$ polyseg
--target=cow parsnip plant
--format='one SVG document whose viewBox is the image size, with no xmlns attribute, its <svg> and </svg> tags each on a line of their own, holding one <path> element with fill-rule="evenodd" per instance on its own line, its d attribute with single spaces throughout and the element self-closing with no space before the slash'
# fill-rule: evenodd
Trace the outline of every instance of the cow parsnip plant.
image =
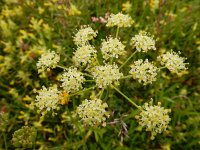
<svg viewBox="0 0 200 150">
<path fill-rule="evenodd" d="M 155 82 L 160 71 L 166 68 L 173 73 L 182 74 L 187 70 L 185 60 L 176 53 L 172 51 L 165 54 L 161 54 L 158 58 L 160 65 L 155 65 L 159 63 L 149 61 L 148 59 L 143 60 L 138 58 L 130 65 L 126 65 L 136 53 L 147 53 L 152 50 L 156 51 L 155 41 L 154 38 L 144 31 L 140 31 L 137 35 L 130 35 L 131 38 L 132 54 L 128 57 L 126 53 L 126 47 L 120 39 L 119 32 L 121 28 L 131 27 L 134 22 L 130 15 L 119 13 L 117 14 L 111 14 L 107 21 L 106 26 L 110 28 L 115 26 L 116 30 L 115 38 L 111 35 L 106 39 L 102 39 L 100 49 L 96 49 L 94 45 L 91 44 L 91 40 L 95 40 L 98 32 L 89 26 L 82 26 L 80 30 L 72 37 L 76 46 L 73 58 L 74 65 L 68 68 L 59 64 L 59 54 L 57 54 L 53 51 L 49 51 L 41 56 L 37 64 L 38 72 L 40 73 L 56 67 L 63 69 L 63 72 L 60 79 L 60 87 L 49 87 L 49 91 L 44 87 L 39 91 L 35 101 L 35 105 L 40 110 L 42 115 L 46 114 L 51 109 L 53 114 L 60 105 L 59 99 L 62 99 L 62 93 L 66 92 L 69 96 L 71 98 L 76 95 L 83 93 L 86 91 L 90 91 L 95 94 L 88 99 L 83 100 L 80 98 L 81 103 L 74 111 L 73 117 L 77 117 L 82 122 L 84 126 L 96 127 L 101 125 L 106 127 L 106 120 L 109 116 L 108 109 L 109 111 L 109 105 L 104 98 L 105 98 L 104 93 L 108 93 L 108 90 L 113 90 L 122 95 L 127 102 L 130 103 L 140 111 L 136 118 L 142 127 L 146 128 L 146 131 L 151 131 L 151 139 L 154 139 L 157 134 L 166 131 L 171 119 L 169 114 L 172 110 L 161 107 L 161 103 L 159 101 L 158 105 L 153 105 L 152 102 L 146 103 L 142 106 L 138 106 L 135 102 L 120 91 L 120 81 L 131 77 L 135 82 L 139 82 L 144 85 L 151 84 Z M 125 61 L 121 64 L 117 63 L 121 56 L 127 57 Z M 122 73 L 125 66 L 130 68 L 129 74 Z M 90 86 L 87 86 L 88 82 L 90 82 Z M 102 55 L 101 59 L 98 55 Z"/>
</svg>

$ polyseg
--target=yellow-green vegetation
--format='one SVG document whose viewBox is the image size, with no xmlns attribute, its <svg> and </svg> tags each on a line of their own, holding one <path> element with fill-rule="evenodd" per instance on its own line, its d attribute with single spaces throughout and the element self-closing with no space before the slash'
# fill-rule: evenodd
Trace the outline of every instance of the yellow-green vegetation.
<svg viewBox="0 0 200 150">
<path fill-rule="evenodd" d="M 200 149 L 200 63 L 200 29 L 199 25 L 200 11 L 200 2 L 196 0 L 185 1 L 179 0 L 175 1 L 155 0 L 136 0 L 132 1 L 120 0 L 100 0 L 96 1 L 86 0 L 77 1 L 63 0 L 0 0 L 0 7 L 0 142 L 0 149 L 53 149 L 57 150 L 74 149 L 103 149 L 107 150 L 114 149 L 122 150 L 143 149 L 160 149 L 164 150 L 177 149 Z"/>
</svg>

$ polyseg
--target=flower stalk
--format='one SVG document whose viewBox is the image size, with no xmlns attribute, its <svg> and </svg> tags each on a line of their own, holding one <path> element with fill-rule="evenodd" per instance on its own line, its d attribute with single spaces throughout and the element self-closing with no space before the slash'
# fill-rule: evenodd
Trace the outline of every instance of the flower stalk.
<svg viewBox="0 0 200 150">
<path fill-rule="evenodd" d="M 111 87 L 113 88 L 127 100 L 133 105 L 140 110 L 142 110 L 141 107 L 140 107 L 129 98 L 118 89 L 114 86 Z"/>
<path fill-rule="evenodd" d="M 124 64 L 125 66 L 126 64 L 137 52 L 137 50 L 133 53 L 132 54 L 132 55 L 128 57 L 126 61 L 119 67 L 119 69 L 123 68 Z"/>
</svg>

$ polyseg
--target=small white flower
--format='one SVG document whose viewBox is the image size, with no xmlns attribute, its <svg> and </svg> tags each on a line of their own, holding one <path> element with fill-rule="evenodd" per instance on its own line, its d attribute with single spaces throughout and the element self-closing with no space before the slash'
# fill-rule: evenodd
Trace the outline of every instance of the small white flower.
<svg viewBox="0 0 200 150">
<path fill-rule="evenodd" d="M 52 110 L 56 109 L 59 102 L 59 99 L 60 91 L 58 91 L 57 86 L 53 86 L 48 88 L 48 90 L 44 85 L 40 91 L 39 90 L 37 97 L 36 95 L 35 103 L 36 107 L 37 107 L 41 110 L 39 111 L 43 111 L 43 112 Z"/>
<path fill-rule="evenodd" d="M 123 74 L 119 72 L 118 66 L 114 64 L 115 65 L 111 65 L 107 64 L 104 66 L 96 66 L 93 71 L 92 74 L 94 78 L 96 81 L 96 83 L 99 88 L 103 88 L 109 85 L 114 84 L 119 84 L 118 80 L 122 77 L 123 77 Z"/>
<path fill-rule="evenodd" d="M 74 42 L 77 46 L 81 46 L 87 44 L 88 41 L 91 40 L 97 36 L 97 31 L 95 31 L 89 26 L 85 26 L 81 28 L 75 35 L 73 40 Z"/>
<path fill-rule="evenodd" d="M 157 57 L 158 61 L 160 61 L 161 65 L 165 65 L 169 70 L 170 71 L 173 73 L 176 73 L 177 75 L 181 75 L 183 72 L 187 70 L 186 65 L 186 64 L 188 64 L 183 62 L 187 59 L 186 58 L 180 57 L 176 52 L 172 51 L 170 52 L 168 52 Z"/>
<path fill-rule="evenodd" d="M 109 37 L 108 39 L 103 41 L 102 44 L 101 51 L 104 59 L 107 60 L 110 58 L 117 58 L 121 55 L 125 54 L 125 46 L 116 38 Z"/>
<path fill-rule="evenodd" d="M 37 65 L 38 71 L 38 73 L 41 73 L 45 71 L 45 70 L 49 70 L 51 68 L 55 68 L 60 59 L 59 55 L 56 54 L 55 51 L 50 52 L 50 51 L 47 52 L 41 55 L 41 58 L 40 56 L 39 60 L 36 65 Z"/>
<path fill-rule="evenodd" d="M 76 66 L 82 65 L 86 65 L 87 63 L 91 63 L 91 59 L 97 56 L 95 56 L 95 55 L 97 51 L 96 51 L 94 47 L 90 45 L 84 45 L 82 46 L 77 48 L 77 49 L 74 53 L 74 54 L 73 58 L 72 58 Z"/>
<path fill-rule="evenodd" d="M 152 84 L 153 81 L 156 81 L 156 77 L 158 69 L 157 67 L 152 64 L 154 63 L 148 62 L 148 60 L 147 58 L 144 62 L 142 59 L 140 59 L 136 61 L 130 66 L 131 68 L 132 69 L 128 72 L 133 76 L 134 79 L 138 79 L 139 82 L 141 83 L 141 81 L 144 85 L 148 84 Z"/>
<path fill-rule="evenodd" d="M 155 44 L 155 40 L 153 40 L 153 38 L 148 36 L 148 34 L 146 32 L 142 31 L 141 30 L 137 36 L 136 34 L 133 38 L 132 36 L 131 42 L 133 46 L 134 45 L 135 46 L 137 51 L 139 52 L 143 51 L 141 52 L 148 52 L 146 51 L 153 49 L 151 50 L 156 50 Z"/>
<path fill-rule="evenodd" d="M 117 26 L 120 27 L 130 27 L 134 22 L 130 16 L 129 15 L 125 15 L 121 13 L 117 13 L 119 14 L 111 14 L 107 21 L 107 22 L 106 26 L 109 27 Z"/>
<path fill-rule="evenodd" d="M 68 92 L 68 93 L 77 91 L 81 89 L 82 89 L 82 85 L 85 80 L 85 78 L 84 78 L 82 73 L 77 70 L 77 68 L 71 68 L 73 67 L 69 68 L 63 73 L 61 80 L 62 81 L 62 85 L 61 85 L 64 89 L 64 90 Z"/>
<path fill-rule="evenodd" d="M 102 100 L 95 98 L 96 99 L 89 100 L 85 99 L 82 103 L 82 104 L 77 107 L 76 114 L 80 117 L 82 122 L 86 125 L 93 126 L 97 126 L 101 124 L 101 125 L 105 126 L 106 124 L 106 118 L 110 117 L 109 116 L 108 113 L 105 109 L 108 107 L 107 103 L 103 103 Z"/>
<path fill-rule="evenodd" d="M 156 105 L 152 106 L 152 101 L 149 103 L 145 103 L 143 107 L 142 108 L 142 112 L 141 110 L 140 114 L 135 117 L 139 122 L 139 123 L 141 126 L 146 128 L 146 131 L 150 131 L 151 133 L 151 139 L 153 140 L 157 133 L 162 133 L 160 132 L 166 131 L 166 130 L 171 119 L 170 118 L 168 114 L 169 113 L 172 111 L 169 109 L 163 109 L 165 108 L 161 107 L 161 103 L 159 101 L 157 107 Z"/>
</svg>

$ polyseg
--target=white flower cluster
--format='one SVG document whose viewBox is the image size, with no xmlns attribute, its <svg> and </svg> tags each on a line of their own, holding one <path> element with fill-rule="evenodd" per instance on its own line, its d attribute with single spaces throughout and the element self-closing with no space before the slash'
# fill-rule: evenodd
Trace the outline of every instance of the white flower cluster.
<svg viewBox="0 0 200 150">
<path fill-rule="evenodd" d="M 93 126 L 103 125 L 104 127 L 106 124 L 106 118 L 110 117 L 109 116 L 108 112 L 105 110 L 108 106 L 107 103 L 103 103 L 102 100 L 98 99 L 94 99 L 90 100 L 85 99 L 82 103 L 82 104 L 77 107 L 76 114 L 80 117 L 82 122 L 86 125 Z"/>
<path fill-rule="evenodd" d="M 151 50 L 156 50 L 155 44 L 155 40 L 153 40 L 153 38 L 149 36 L 148 35 L 145 31 L 140 31 L 138 35 L 134 35 L 136 36 L 132 37 L 131 42 L 133 46 L 135 46 L 137 51 L 139 52 L 143 51 L 141 52 L 148 52 L 146 51 L 153 49 Z"/>
<path fill-rule="evenodd" d="M 67 68 L 69 69 L 65 71 L 62 76 L 60 80 L 61 82 L 62 80 L 62 85 L 61 85 L 65 91 L 69 92 L 68 93 L 77 91 L 81 89 L 82 89 L 82 84 L 85 80 L 85 78 L 84 78 L 82 73 L 81 72 L 76 69 L 78 68 L 74 68 L 70 67 L 72 68 Z"/>
<path fill-rule="evenodd" d="M 45 70 L 49 70 L 51 68 L 55 68 L 60 59 L 59 55 L 56 54 L 55 51 L 49 51 L 41 55 L 41 58 L 40 56 L 39 60 L 36 65 L 37 65 L 38 71 L 38 73 L 41 73 L 45 71 Z"/>
<path fill-rule="evenodd" d="M 157 67 L 153 65 L 153 63 L 148 61 L 148 60 L 147 58 L 144 62 L 142 59 L 140 59 L 136 61 L 130 66 L 131 68 L 131 69 L 129 73 L 133 76 L 134 79 L 138 79 L 139 82 L 141 83 L 141 81 L 144 85 L 151 84 L 152 84 L 153 81 L 156 81 L 156 77 L 158 69 Z"/>
<path fill-rule="evenodd" d="M 53 86 L 48 89 L 44 86 L 43 86 L 41 90 L 39 91 L 37 96 L 36 97 L 35 102 L 35 106 L 39 108 L 42 112 L 48 111 L 56 109 L 59 102 L 59 99 L 60 91 L 58 91 L 57 86 Z"/>
<path fill-rule="evenodd" d="M 170 71 L 173 73 L 176 73 L 178 75 L 182 74 L 182 71 L 183 73 L 186 69 L 187 71 L 186 64 L 188 64 L 183 62 L 187 59 L 182 57 L 180 57 L 176 52 L 170 51 L 172 52 L 168 52 L 157 57 L 158 61 L 160 61 L 161 65 L 165 65 L 169 70 Z"/>
<path fill-rule="evenodd" d="M 114 64 L 115 65 L 111 65 L 107 64 L 104 66 L 97 66 L 95 67 L 93 72 L 92 73 L 93 76 L 96 82 L 96 83 L 99 88 L 103 88 L 109 85 L 114 84 L 119 84 L 118 80 L 122 77 L 123 77 L 123 74 L 119 72 L 118 66 Z"/>
<path fill-rule="evenodd" d="M 114 57 L 117 58 L 121 55 L 125 54 L 125 47 L 117 38 L 113 38 L 111 37 L 106 40 L 108 41 L 104 40 L 102 43 L 101 51 L 104 59 L 107 60 L 110 58 Z"/>
<path fill-rule="evenodd" d="M 93 46 L 89 45 L 84 45 L 82 46 L 77 48 L 77 49 L 74 53 L 74 55 L 72 59 L 74 62 L 76 66 L 82 65 L 86 65 L 87 63 L 91 63 L 91 59 L 97 56 L 94 55 L 97 53 L 97 52 Z"/>
<path fill-rule="evenodd" d="M 89 40 L 91 40 L 95 37 L 97 36 L 97 31 L 95 31 L 89 26 L 85 26 L 79 30 L 75 35 L 73 41 L 74 39 L 74 43 L 78 46 L 81 46 L 87 44 Z"/>
<path fill-rule="evenodd" d="M 169 109 L 163 109 L 165 108 L 161 107 L 161 103 L 159 101 L 157 107 L 156 105 L 152 106 L 152 101 L 149 103 L 145 103 L 140 114 L 136 116 L 136 118 L 141 126 L 146 128 L 146 131 L 150 131 L 151 133 L 151 139 L 153 140 L 157 133 L 162 133 L 160 132 L 166 131 L 166 130 L 171 119 L 170 118 L 168 114 L 169 113 L 172 111 Z"/>
<path fill-rule="evenodd" d="M 134 22 L 130 16 L 129 15 L 125 15 L 121 13 L 117 13 L 119 14 L 111 14 L 107 21 L 107 22 L 106 26 L 109 27 L 117 26 L 120 27 L 130 27 Z"/>
</svg>

